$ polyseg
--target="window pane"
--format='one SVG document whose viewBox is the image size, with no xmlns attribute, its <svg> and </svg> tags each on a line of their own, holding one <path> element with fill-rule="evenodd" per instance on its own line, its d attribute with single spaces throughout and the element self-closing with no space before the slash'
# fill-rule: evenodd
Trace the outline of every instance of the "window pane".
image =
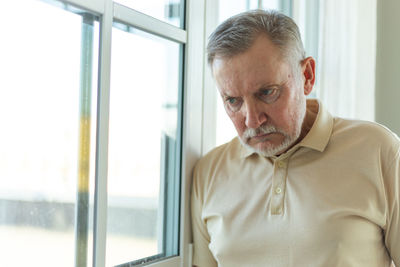
<svg viewBox="0 0 400 267">
<path fill-rule="evenodd" d="M 121 4 L 158 19 L 169 23 L 178 27 L 183 28 L 184 20 L 184 0 L 149 0 L 143 1 L 121 0 L 114 0 L 114 2 Z"/>
<path fill-rule="evenodd" d="M 225 20 L 234 15 L 250 9 L 254 9 L 258 7 L 254 5 L 253 1 L 233 0 L 220 0 L 218 6 L 219 4 L 218 15 L 218 19 L 219 23 L 223 22 Z"/>
<path fill-rule="evenodd" d="M 92 205 L 93 168 L 89 168 L 93 158 L 94 120 L 90 121 L 90 112 L 94 108 L 97 76 L 96 59 L 98 43 L 98 24 L 91 15 L 78 15 L 69 11 L 69 7 L 63 4 L 55 3 L 64 9 L 37 1 L 24 1 L 4 1 L 0 10 L 0 30 L 2 37 L 0 44 L 0 121 L 1 125 L 0 138 L 0 249 L 2 253 L 0 259 L 0 266 L 74 266 L 74 259 L 83 260 L 81 266 L 91 266 L 91 257 L 84 257 L 91 254 L 92 236 L 88 234 L 88 229 L 92 228 L 92 222 L 89 218 L 88 200 Z M 75 252 L 78 247 L 81 251 L 80 256 L 75 257 Z M 81 53 L 84 48 L 88 53 Z"/>
<path fill-rule="evenodd" d="M 285 0 L 263 0 L 262 3 L 262 8 L 267 9 L 272 9 L 279 10 L 283 12 L 283 10 L 281 10 L 282 5 L 283 6 L 282 2 Z"/>
<path fill-rule="evenodd" d="M 159 257 L 177 254 L 179 186 L 179 147 L 180 141 L 179 111 L 181 45 L 159 38 L 127 26 L 116 23 L 112 33 L 113 42 L 112 49 L 109 135 L 108 213 L 107 242 L 107 267 L 155 255 Z"/>
</svg>

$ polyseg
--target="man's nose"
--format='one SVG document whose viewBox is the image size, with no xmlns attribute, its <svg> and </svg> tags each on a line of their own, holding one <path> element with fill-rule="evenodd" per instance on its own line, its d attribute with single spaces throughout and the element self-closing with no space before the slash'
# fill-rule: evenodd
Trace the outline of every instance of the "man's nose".
<svg viewBox="0 0 400 267">
<path fill-rule="evenodd" d="M 246 106 L 245 123 L 248 128 L 253 128 L 253 129 L 257 128 L 263 124 L 267 121 L 267 116 L 265 112 L 263 111 L 261 107 L 257 106 L 257 104 L 255 103 L 247 103 Z"/>
</svg>

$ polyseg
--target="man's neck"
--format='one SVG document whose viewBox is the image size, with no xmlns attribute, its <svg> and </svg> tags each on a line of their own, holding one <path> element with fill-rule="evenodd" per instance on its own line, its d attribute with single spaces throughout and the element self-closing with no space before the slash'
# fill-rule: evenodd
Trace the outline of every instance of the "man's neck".
<svg viewBox="0 0 400 267">
<path fill-rule="evenodd" d="M 319 106 L 318 101 L 314 100 L 308 100 L 307 103 L 306 112 L 304 120 L 302 126 L 301 134 L 300 135 L 297 143 L 304 139 L 304 138 L 308 133 L 311 129 L 317 117 L 319 109 Z"/>
</svg>

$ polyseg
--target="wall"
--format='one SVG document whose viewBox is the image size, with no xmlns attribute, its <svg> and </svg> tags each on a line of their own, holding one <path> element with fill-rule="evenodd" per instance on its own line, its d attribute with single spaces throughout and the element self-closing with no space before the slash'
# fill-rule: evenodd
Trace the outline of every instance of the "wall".
<svg viewBox="0 0 400 267">
<path fill-rule="evenodd" d="M 400 22 L 400 1 L 396 0 L 378 0 L 377 5 L 377 44 L 376 67 L 376 121 L 383 124 L 399 135 L 400 135 L 400 60 L 400 34 L 399 30 Z"/>
<path fill-rule="evenodd" d="M 377 18 L 376 9 L 378 0 L 359 0 L 357 3 L 357 16 L 356 37 L 357 43 L 355 48 L 357 53 L 356 58 L 356 64 L 357 68 L 355 72 L 356 76 L 355 87 L 355 104 L 354 109 L 355 118 L 367 120 L 375 120 L 375 84 L 376 82 L 374 74 L 376 70 L 376 28 Z"/>
</svg>

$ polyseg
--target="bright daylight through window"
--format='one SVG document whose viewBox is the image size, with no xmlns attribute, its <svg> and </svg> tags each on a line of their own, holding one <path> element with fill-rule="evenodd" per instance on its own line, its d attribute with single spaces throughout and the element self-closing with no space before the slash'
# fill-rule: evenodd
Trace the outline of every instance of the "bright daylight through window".
<svg viewBox="0 0 400 267">
<path fill-rule="evenodd" d="M 57 7 L 42 2 L 25 0 L 3 2 L 0 17 L 0 31 L 4 38 L 0 45 L 0 71 L 2 78 L 0 88 L 0 120 L 2 127 L 0 134 L 0 247 L 3 252 L 0 261 L 0 266 L 74 266 L 74 259 L 91 262 L 92 240 L 92 220 L 88 220 L 92 213 L 94 176 L 93 171 L 94 156 L 95 110 L 97 87 L 97 58 L 99 42 L 99 24 L 93 15 L 61 4 Z"/>
<path fill-rule="evenodd" d="M 176 207 L 179 206 L 179 181 L 173 179 L 179 176 L 180 137 L 179 101 L 181 48 L 179 44 L 143 32 L 122 24 L 116 23 L 112 35 L 113 44 L 112 49 L 110 105 L 109 166 L 109 183 L 107 253 L 107 261 L 113 265 L 150 256 L 164 257 L 177 254 L 177 244 L 178 220 Z"/>
</svg>

